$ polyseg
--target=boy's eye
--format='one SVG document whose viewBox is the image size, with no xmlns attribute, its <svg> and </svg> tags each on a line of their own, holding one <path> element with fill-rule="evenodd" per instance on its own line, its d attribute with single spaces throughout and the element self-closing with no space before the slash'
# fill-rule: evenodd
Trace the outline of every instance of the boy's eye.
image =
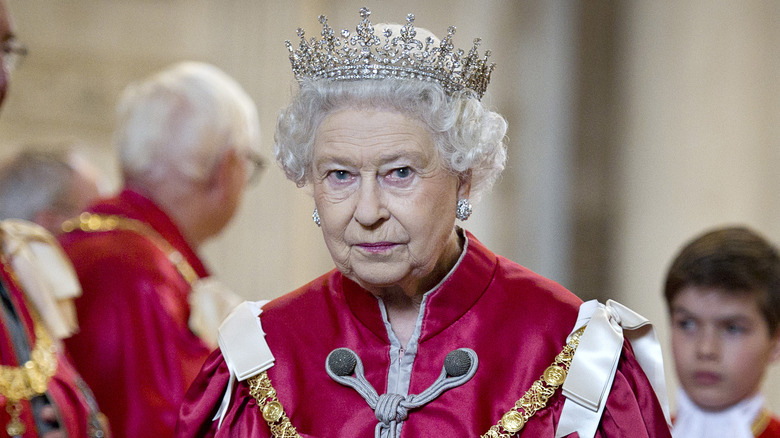
<svg viewBox="0 0 780 438">
<path fill-rule="evenodd" d="M 675 325 L 679 328 L 685 330 L 690 330 L 694 328 L 695 327 L 695 323 L 692 319 L 686 318 L 681 318 L 683 319 L 678 319 L 675 321 Z"/>
<path fill-rule="evenodd" d="M 744 326 L 737 324 L 727 324 L 725 328 L 726 332 L 730 334 L 741 334 L 746 332 L 746 328 Z"/>
</svg>

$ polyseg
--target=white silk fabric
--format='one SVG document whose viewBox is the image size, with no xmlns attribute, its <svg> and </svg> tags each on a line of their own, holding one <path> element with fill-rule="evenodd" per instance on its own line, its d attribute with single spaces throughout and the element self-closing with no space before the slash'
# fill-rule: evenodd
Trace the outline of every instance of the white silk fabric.
<svg viewBox="0 0 780 438">
<path fill-rule="evenodd" d="M 683 390 L 679 389 L 677 393 L 677 413 L 672 433 L 674 438 L 753 438 L 752 425 L 764 406 L 764 398 L 758 394 L 741 401 L 735 405 L 719 412 L 704 411 L 694 404 Z"/>
<path fill-rule="evenodd" d="M 220 427 L 229 406 L 233 386 L 236 380 L 243 381 L 273 367 L 275 359 L 266 342 L 259 316 L 262 312 L 262 306 L 269 301 L 256 301 L 258 302 L 245 301 L 236 307 L 220 326 L 218 334 L 218 344 L 230 374 L 228 385 L 219 408 L 213 420 L 219 419 L 218 427 Z"/>
<path fill-rule="evenodd" d="M 68 338 L 78 330 L 77 317 L 73 299 L 81 295 L 82 290 L 74 269 L 70 261 L 54 238 L 48 231 L 36 224 L 21 220 L 10 219 L 0 222 L 0 237 L 3 253 L 10 264 L 27 298 L 31 302 L 50 334 L 58 340 Z"/>
<path fill-rule="evenodd" d="M 577 432 L 581 438 L 590 438 L 594 436 L 598 427 L 620 359 L 624 338 L 628 338 L 632 346 L 636 358 L 649 380 L 662 407 L 667 423 L 670 423 L 668 403 L 661 348 L 651 323 L 647 319 L 623 305 L 611 300 L 604 304 L 592 300 L 581 304 L 577 321 L 572 333 L 585 326 L 561 392 L 566 398 L 555 436 L 559 438 Z"/>
</svg>

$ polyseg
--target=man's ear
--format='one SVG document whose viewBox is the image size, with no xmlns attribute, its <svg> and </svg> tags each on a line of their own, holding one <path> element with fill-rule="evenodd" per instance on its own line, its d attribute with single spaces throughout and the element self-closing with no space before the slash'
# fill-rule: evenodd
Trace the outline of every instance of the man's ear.
<svg viewBox="0 0 780 438">
<path fill-rule="evenodd" d="M 217 163 L 210 182 L 210 190 L 216 192 L 221 196 L 229 192 L 228 190 L 232 184 L 236 184 L 235 178 L 236 180 L 237 173 L 235 170 L 236 166 L 240 166 L 242 163 L 237 151 L 234 149 L 229 149 L 222 154 Z"/>
<path fill-rule="evenodd" d="M 470 194 L 471 182 L 471 178 L 472 174 L 471 170 L 469 170 L 459 175 L 458 199 L 468 199 Z"/>
</svg>

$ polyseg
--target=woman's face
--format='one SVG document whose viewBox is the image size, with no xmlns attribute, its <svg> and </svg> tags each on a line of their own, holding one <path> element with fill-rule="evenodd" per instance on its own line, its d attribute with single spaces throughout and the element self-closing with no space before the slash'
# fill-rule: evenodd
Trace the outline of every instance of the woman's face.
<svg viewBox="0 0 780 438">
<path fill-rule="evenodd" d="M 329 115 L 321 124 L 316 134 L 312 169 L 313 193 L 320 217 L 325 241 L 338 270 L 374 293 L 399 288 L 408 296 L 420 294 L 437 284 L 456 262 L 460 252 L 457 235 L 454 231 L 455 208 L 458 197 L 468 197 L 469 183 L 463 183 L 441 163 L 431 135 L 421 124 L 399 113 L 390 111 L 344 109 Z"/>
</svg>

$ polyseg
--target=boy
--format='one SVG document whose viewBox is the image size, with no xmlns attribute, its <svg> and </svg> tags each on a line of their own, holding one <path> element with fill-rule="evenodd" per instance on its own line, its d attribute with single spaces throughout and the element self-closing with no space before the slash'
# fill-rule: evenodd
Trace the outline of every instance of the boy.
<svg viewBox="0 0 780 438">
<path fill-rule="evenodd" d="M 672 434 L 677 438 L 722 437 L 736 438 L 749 437 L 771 438 L 780 436 L 780 421 L 764 408 L 764 400 L 759 391 L 766 367 L 780 358 L 780 258 L 777 249 L 755 232 L 745 227 L 727 227 L 709 231 L 687 244 L 672 263 L 667 276 L 664 293 L 671 319 L 672 347 L 677 375 L 681 386 L 677 399 L 678 409 Z"/>
</svg>

